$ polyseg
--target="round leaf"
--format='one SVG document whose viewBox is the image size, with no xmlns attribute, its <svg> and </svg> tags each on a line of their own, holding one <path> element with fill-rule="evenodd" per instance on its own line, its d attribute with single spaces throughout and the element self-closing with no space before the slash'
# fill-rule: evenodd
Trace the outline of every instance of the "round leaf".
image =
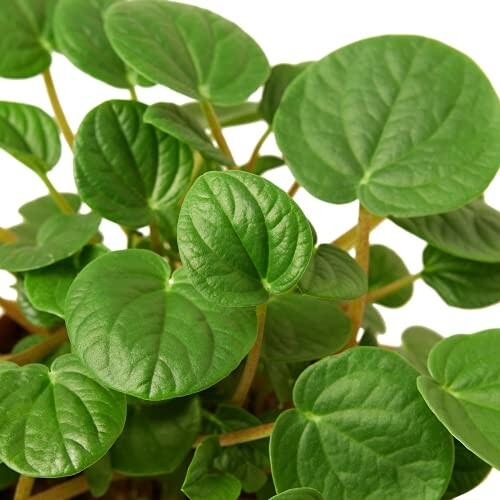
<svg viewBox="0 0 500 500">
<path fill-rule="evenodd" d="M 428 375 L 427 365 L 427 361 L 429 354 L 432 349 L 442 338 L 442 336 L 430 329 L 419 326 L 415 326 L 406 329 L 402 335 L 402 344 L 398 351 L 404 358 L 408 361 L 423 375 Z"/>
<path fill-rule="evenodd" d="M 299 377 L 294 388 L 294 408 L 280 415 L 273 430 L 270 446 L 272 473 L 277 492 L 302 486 L 315 488 L 326 498 L 392 498 L 413 500 L 417 498 L 439 499 L 446 489 L 453 465 L 453 450 L 451 437 L 427 408 L 416 388 L 417 372 L 396 354 L 376 348 L 360 347 L 334 357 L 328 357 L 309 367 Z"/>
<path fill-rule="evenodd" d="M 367 278 L 365 273 L 353 258 L 346 252 L 331 245 L 324 244 L 319 246 L 314 252 L 308 267 L 300 280 L 299 287 L 303 293 L 326 299 L 337 300 L 352 300 L 361 296 L 367 292 Z"/>
<path fill-rule="evenodd" d="M 143 115 L 148 106 L 138 102 L 114 100 L 103 103 L 92 110 L 84 119 L 78 131 L 75 142 L 75 179 L 82 198 L 88 205 L 106 218 L 131 228 L 137 228 L 149 225 L 152 221 L 178 202 L 189 185 L 193 164 L 193 157 L 189 147 L 168 135 L 143 122 Z"/>
<path fill-rule="evenodd" d="M 158 475 L 173 472 L 183 461 L 188 455 L 199 433 L 201 416 L 198 398 L 184 398 L 157 405 L 144 405 L 130 404 L 128 408 L 126 425 L 122 434 L 111 450 L 113 469 L 128 476 L 147 476 Z"/>
<path fill-rule="evenodd" d="M 184 200 L 178 224 L 178 240 L 180 255 L 193 284 L 203 296 L 218 303 L 236 306 L 249 306 L 265 302 L 270 295 L 284 292 L 296 285 L 308 265 L 312 250 L 312 237 L 309 223 L 297 205 L 287 194 L 270 182 L 256 175 L 239 171 L 206 173 L 196 181 Z"/>
<path fill-rule="evenodd" d="M 421 37 L 390 35 L 363 40 L 339 49 L 313 65 L 291 84 L 282 101 L 275 119 L 276 139 L 297 181 L 316 197 L 328 202 L 345 203 L 358 199 L 373 214 L 403 217 L 423 216 L 453 210 L 476 198 L 487 186 L 496 174 L 500 160 L 500 105 L 493 87 L 475 63 L 462 53 L 437 41 Z"/>
<path fill-rule="evenodd" d="M 233 23 L 207 10 L 179 3 L 154 0 L 135 0 L 116 4 L 105 13 L 105 28 L 112 45 L 121 57 L 133 68 L 153 82 L 165 85 L 174 90 L 198 100 L 206 100 L 223 105 L 236 104 L 245 100 L 266 80 L 269 72 L 268 62 L 262 51 L 250 37 Z"/>
<path fill-rule="evenodd" d="M 448 305 L 468 309 L 485 307 L 500 302 L 500 263 L 483 263 L 454 257 L 429 246 L 425 250 L 423 255 L 424 265 L 422 276 L 425 282 L 435 290 Z"/>
<path fill-rule="evenodd" d="M 458 335 L 445 339 L 436 345 L 431 352 L 428 361 L 428 368 L 432 378 L 422 376 L 418 380 L 418 388 L 430 408 L 453 435 L 470 450 L 495 468 L 500 468 L 500 442 L 499 438 L 500 420 L 500 366 L 498 362 L 498 353 L 500 349 L 500 329 L 485 331 L 471 335 Z"/>
<path fill-rule="evenodd" d="M 171 278 L 168 264 L 158 255 L 146 250 L 126 250 L 107 254 L 92 262 L 77 276 L 68 293 L 65 312 L 69 336 L 74 350 L 103 383 L 122 392 L 144 399 L 159 400 L 173 398 L 201 391 L 221 380 L 236 368 L 252 347 L 256 337 L 256 322 L 255 311 L 250 309 L 226 309 L 209 302 L 200 296 L 186 279 L 183 271 L 177 271 Z"/>
<path fill-rule="evenodd" d="M 2 425 L 0 429 L 0 458 L 11 468 L 22 474 L 35 477 L 56 477 L 73 475 L 93 464 L 103 456 L 118 437 L 124 426 L 126 408 L 124 396 L 100 386 L 74 354 L 68 354 L 57 359 L 49 370 L 45 365 L 33 364 L 20 368 L 10 366 L 0 371 L 0 411 L 2 415 Z"/>
</svg>

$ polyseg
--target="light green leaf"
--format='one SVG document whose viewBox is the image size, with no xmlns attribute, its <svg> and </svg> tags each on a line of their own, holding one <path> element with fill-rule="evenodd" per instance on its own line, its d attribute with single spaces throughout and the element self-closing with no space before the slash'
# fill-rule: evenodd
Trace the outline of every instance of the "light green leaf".
<svg viewBox="0 0 500 500">
<path fill-rule="evenodd" d="M 451 437 L 426 406 L 416 388 L 417 371 L 394 353 L 377 348 L 359 347 L 334 357 L 328 357 L 307 368 L 300 376 L 294 388 L 294 408 L 280 415 L 274 427 L 270 442 L 271 463 L 274 482 L 278 493 L 297 487 L 313 487 L 326 498 L 392 498 L 413 500 L 417 498 L 439 499 L 446 489 L 453 465 L 453 450 Z"/>
<path fill-rule="evenodd" d="M 324 497 L 316 490 L 312 488 L 302 487 L 304 488 L 294 488 L 283 492 L 277 495 L 273 496 L 270 500 L 324 500 Z"/>
<path fill-rule="evenodd" d="M 152 125 L 163 132 L 172 136 L 196 150 L 206 158 L 223 165 L 232 165 L 233 162 L 221 151 L 215 147 L 203 128 L 190 114 L 184 111 L 182 107 L 172 103 L 158 103 L 148 107 L 144 115 L 144 121 Z"/>
<path fill-rule="evenodd" d="M 49 329 L 59 326 L 63 323 L 60 317 L 54 315 L 37 308 L 32 303 L 26 293 L 25 285 L 22 279 L 19 279 L 16 284 L 17 298 L 17 303 L 24 317 L 32 324 L 38 327 Z"/>
<path fill-rule="evenodd" d="M 126 424 L 122 434 L 111 450 L 112 463 L 115 470 L 128 476 L 151 476 L 174 472 L 188 455 L 199 433 L 201 417 L 199 400 L 195 398 L 183 398 L 161 404 L 149 405 L 129 404 Z"/>
<path fill-rule="evenodd" d="M 40 74 L 48 68 L 51 62 L 50 49 L 48 48 L 47 35 L 49 19 L 49 14 L 53 4 L 53 0 L 9 0 L 3 1 L 0 11 L 0 55 L 0 77 L 11 78 L 28 78 Z"/>
<path fill-rule="evenodd" d="M 404 262 L 394 251 L 387 247 L 382 245 L 372 245 L 370 248 L 370 260 L 368 284 L 368 289 L 370 293 L 410 274 Z M 389 307 L 395 308 L 403 306 L 410 300 L 413 293 L 413 284 L 411 283 L 396 291 L 375 301 L 377 303 Z"/>
<path fill-rule="evenodd" d="M 283 158 L 269 155 L 265 155 L 267 156 L 262 156 L 257 159 L 253 168 L 253 173 L 260 175 L 270 170 L 285 165 Z"/>
<path fill-rule="evenodd" d="M 326 299 L 337 300 L 352 300 L 361 296 L 367 292 L 367 278 L 365 273 L 353 258 L 346 252 L 331 245 L 324 244 L 317 247 L 314 252 L 308 267 L 300 280 L 299 287 L 303 293 Z"/>
<path fill-rule="evenodd" d="M 468 309 L 485 307 L 500 302 L 500 263 L 483 263 L 454 257 L 429 246 L 425 250 L 423 255 L 424 265 L 422 276 L 426 284 L 432 287 L 448 305 Z"/>
<path fill-rule="evenodd" d="M 125 397 L 99 385 L 75 355 L 69 354 L 56 359 L 50 370 L 44 365 L 32 364 L 21 368 L 10 367 L 0 370 L 0 412 L 2 416 L 2 425 L 0 429 L 0 458 L 11 468 L 22 474 L 34 477 L 57 477 L 73 475 L 92 465 L 104 455 L 119 435 L 125 422 Z"/>
<path fill-rule="evenodd" d="M 4 464 L 0 463 L 0 491 L 4 490 L 15 484 L 18 479 L 19 475 L 18 473 L 10 469 Z"/>
<path fill-rule="evenodd" d="M 265 56 L 254 40 L 233 23 L 207 10 L 184 4 L 154 0 L 136 0 L 116 4 L 105 13 L 105 28 L 112 45 L 126 63 L 153 82 L 162 84 L 176 91 L 198 100 L 205 100 L 222 105 L 236 104 L 246 100 L 268 77 L 269 67 Z"/>
<path fill-rule="evenodd" d="M 95 212 L 86 215 L 78 214 L 61 214 L 52 216 L 39 227 L 35 241 L 22 240 L 0 246 L 0 268 L 12 272 L 19 272 L 37 269 L 48 266 L 65 259 L 76 253 L 80 249 L 87 244 L 97 231 L 101 220 Z"/>
<path fill-rule="evenodd" d="M 84 472 L 86 478 L 89 486 L 89 490 L 92 496 L 98 498 L 104 495 L 108 490 L 112 480 L 113 473 L 110 455 L 108 452 L 99 461 L 87 468 Z"/>
<path fill-rule="evenodd" d="M 192 461 L 189 467 L 182 489 L 190 500 L 238 500 L 241 490 L 241 483 L 237 478 L 230 474 L 214 467 L 213 463 L 221 451 L 217 436 L 212 436 L 204 439 L 201 444 L 197 447 Z"/>
<path fill-rule="evenodd" d="M 196 181 L 184 200 L 178 224 L 178 244 L 182 261 L 194 286 L 208 299 L 225 305 L 248 306 L 265 302 L 270 295 L 284 292 L 296 285 L 308 265 L 312 250 L 312 237 L 309 223 L 300 209 L 288 195 L 270 182 L 256 175 L 239 171 L 206 173 Z"/>
<path fill-rule="evenodd" d="M 463 207 L 447 213 L 423 217 L 407 218 L 393 218 L 394 222 L 406 230 L 425 240 L 431 245 L 449 254 L 459 257 L 482 262 L 500 262 L 500 213 L 482 200 L 478 199 Z"/>
<path fill-rule="evenodd" d="M 215 384 L 236 368 L 252 347 L 256 336 L 256 322 L 255 311 L 251 309 L 229 309 L 218 306 L 201 297 L 186 279 L 183 269 L 178 271 L 171 278 L 169 265 L 158 255 L 146 250 L 125 250 L 104 255 L 84 268 L 74 281 L 67 295 L 65 314 L 69 336 L 74 350 L 103 383 L 119 391 L 149 400 L 164 400 L 198 392 Z"/>
<path fill-rule="evenodd" d="M 214 106 L 215 112 L 222 127 L 229 127 L 247 124 L 259 121 L 262 118 L 258 110 L 259 103 L 255 102 L 243 102 L 243 103 L 227 106 Z M 204 115 L 198 102 L 190 102 L 182 105 L 183 110 L 187 112 L 190 116 L 206 128 L 208 128 L 208 124 Z"/>
<path fill-rule="evenodd" d="M 498 354 L 500 347 L 500 329 L 485 331 L 471 335 L 457 335 L 443 340 L 434 347 L 428 359 L 428 369 L 432 378 L 422 376 L 418 380 L 418 388 L 428 405 L 453 436 L 479 457 L 496 468 L 500 468 L 500 366 L 498 362 Z"/>
<path fill-rule="evenodd" d="M 57 164 L 61 154 L 61 145 L 57 126 L 53 119 L 40 108 L 25 104 L 4 101 L 0 103 L 0 149 L 2 149 L 39 174 L 44 174 Z"/>
<path fill-rule="evenodd" d="M 310 296 L 290 294 L 285 294 L 270 298 L 268 303 L 262 351 L 262 356 L 268 360 L 283 362 L 295 362 L 316 360 L 322 357 L 335 353 L 343 346 L 350 336 L 351 324 L 349 319 L 337 304 Z"/>
<path fill-rule="evenodd" d="M 432 349 L 443 337 L 434 331 L 430 329 L 420 326 L 415 326 L 406 329 L 402 335 L 402 344 L 398 351 L 404 358 L 408 361 L 423 375 L 428 375 L 427 365 L 427 361 L 429 354 Z"/>
<path fill-rule="evenodd" d="M 464 54 L 437 41 L 417 36 L 390 35 L 362 40 L 333 52 L 298 76 L 288 89 L 280 105 L 274 124 L 277 141 L 296 180 L 316 197 L 328 202 L 345 203 L 358 199 L 372 213 L 383 216 L 412 217 L 447 212 L 462 206 L 481 194 L 496 174 L 500 160 L 500 105 L 495 90 L 478 66 Z"/>
<path fill-rule="evenodd" d="M 51 313 L 62 318 L 64 317 L 64 307 L 67 293 L 73 281 L 79 272 L 91 261 L 108 252 L 108 250 L 103 245 L 91 245 L 83 248 L 81 252 L 70 258 L 47 267 L 27 272 L 25 276 L 25 286 L 27 295 L 30 301 L 37 309 Z"/>
<path fill-rule="evenodd" d="M 138 102 L 114 100 L 103 103 L 92 110 L 84 119 L 78 131 L 75 142 L 75 178 L 81 198 L 92 208 L 106 218 L 130 228 L 137 228 L 149 225 L 152 221 L 178 202 L 189 185 L 193 164 L 193 158 L 190 148 L 176 139 L 143 122 L 143 115 L 148 106 Z"/>
</svg>

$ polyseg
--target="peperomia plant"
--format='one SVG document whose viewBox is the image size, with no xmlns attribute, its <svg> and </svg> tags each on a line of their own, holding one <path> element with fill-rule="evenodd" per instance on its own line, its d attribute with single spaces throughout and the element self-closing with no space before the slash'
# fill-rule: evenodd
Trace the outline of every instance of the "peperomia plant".
<svg viewBox="0 0 500 500">
<path fill-rule="evenodd" d="M 382 36 L 353 43 L 315 62 L 271 66 L 254 40 L 233 23 L 207 10 L 164 0 L 8 0 L 0 4 L 0 77 L 21 79 L 43 74 L 56 119 L 32 105 L 0 101 L 0 147 L 38 175 L 50 193 L 19 208 L 23 223 L 0 230 L 0 268 L 16 276 L 17 302 L 0 299 L 4 314 L 0 330 L 0 489 L 15 488 L 15 499 L 66 499 L 83 493 L 114 498 L 144 498 L 329 500 L 386 499 L 428 500 L 454 497 L 476 487 L 493 467 L 500 468 L 500 328 L 447 338 L 419 325 L 405 329 L 399 349 L 378 343 L 386 327 L 377 305 L 402 308 L 412 298 L 413 282 L 420 278 L 451 307 L 482 308 L 500 301 L 500 214 L 482 196 L 500 165 L 500 105 L 492 85 L 471 59 L 441 42 L 417 36 Z M 73 137 L 50 74 L 51 53 L 60 52 L 80 70 L 114 87 L 129 89 L 131 99 L 105 101 L 87 114 Z M 331 243 L 318 243 L 313 226 L 292 198 L 301 186 L 319 199 L 336 204 L 359 201 L 358 225 Z M 388 246 L 369 244 L 369 233 L 386 219 L 426 242 L 421 273 L 410 274 L 403 260 Z M 237 162 L 224 135 L 224 128 L 263 120 L 268 126 L 247 162 Z M 74 154 L 74 174 L 78 194 L 58 192 L 48 177 L 61 156 L 60 130 Z M 163 85 L 189 98 L 184 104 L 165 102 L 148 105 L 137 101 L 136 86 Z M 111 252 L 98 229 L 102 218 L 120 225 L 127 236 L 127 248 Z M 287 194 L 261 175 L 285 164 L 296 180 Z M 281 154 L 261 155 L 261 145 L 273 133 Z M 262 88 L 260 100 L 247 100 Z"/>
</svg>

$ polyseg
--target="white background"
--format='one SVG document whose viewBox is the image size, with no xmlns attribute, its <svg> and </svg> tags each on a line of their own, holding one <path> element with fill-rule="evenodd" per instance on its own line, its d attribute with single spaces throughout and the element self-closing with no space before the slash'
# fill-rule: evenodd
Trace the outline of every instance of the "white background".
<svg viewBox="0 0 500 500">
<path fill-rule="evenodd" d="M 190 0 L 192 4 L 211 9 L 237 23 L 262 46 L 272 65 L 284 62 L 299 62 L 317 59 L 342 46 L 366 37 L 391 33 L 425 35 L 442 41 L 464 52 L 477 62 L 498 90 L 500 86 L 498 2 L 491 0 L 460 1 L 444 0 L 395 1 L 385 0 L 352 0 L 340 2 L 332 0 L 269 0 L 265 1 L 207 0 Z M 389 330 L 383 341 L 397 346 L 401 332 L 408 326 L 419 324 L 429 327 L 446 336 L 459 333 L 471 333 L 499 325 L 500 305 L 473 311 L 450 308 L 425 284 L 417 282 L 413 301 L 403 309 L 382 309 Z M 53 76 L 64 108 L 74 132 L 86 113 L 98 103 L 113 98 L 128 98 L 128 92 L 110 87 L 83 74 L 57 54 L 52 67 Z M 45 188 L 32 172 L 0 151 L 0 226 L 7 227 L 21 221 L 16 210 L 21 204 L 45 193 Z M 354 204 L 335 206 L 315 200 L 301 189 L 295 198 L 317 229 L 320 242 L 329 242 L 355 223 L 356 213 Z M 403 257 L 412 273 L 421 270 L 422 242 L 388 222 L 384 222 L 372 235 L 372 242 L 388 244 Z M 51 112 L 41 76 L 27 80 L 0 80 L 0 99 L 35 104 Z M 227 139 L 238 161 L 245 162 L 265 126 L 259 124 L 227 130 Z M 49 175 L 59 191 L 74 191 L 71 153 L 65 144 L 62 160 Z M 494 471 L 478 489 L 460 498 L 471 500 L 486 500 L 500 498 L 500 472 Z M 186 102 L 184 98 L 160 86 L 150 89 L 138 89 L 139 99 L 147 103 L 162 101 Z M 122 233 L 110 222 L 103 226 L 110 248 L 122 248 L 125 243 Z M 486 200 L 500 210 L 500 175 L 487 190 Z M 282 187 L 287 189 L 294 180 L 285 169 L 279 169 L 268 176 Z M 14 297 L 8 285 L 13 284 L 9 274 L 0 272 L 0 295 Z M 277 152 L 271 137 L 262 150 L 266 153 Z"/>
</svg>

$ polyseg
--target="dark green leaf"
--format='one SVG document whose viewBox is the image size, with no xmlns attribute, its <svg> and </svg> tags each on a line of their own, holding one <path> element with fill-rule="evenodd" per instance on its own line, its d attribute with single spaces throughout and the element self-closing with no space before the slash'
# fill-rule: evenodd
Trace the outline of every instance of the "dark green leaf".
<svg viewBox="0 0 500 500">
<path fill-rule="evenodd" d="M 239 171 L 206 173 L 196 181 L 184 200 L 178 224 L 178 243 L 182 261 L 194 286 L 207 298 L 222 304 L 237 306 L 249 306 L 265 302 L 271 294 L 277 294 L 287 291 L 297 283 L 309 262 L 312 250 L 312 238 L 309 223 L 299 208 L 289 196 L 270 182 L 256 175 Z"/>
<path fill-rule="evenodd" d="M 75 179 L 82 198 L 88 205 L 108 219 L 131 228 L 137 228 L 149 225 L 152 221 L 178 202 L 189 185 L 193 164 L 193 158 L 190 148 L 176 139 L 143 122 L 143 115 L 147 108 L 146 105 L 136 102 L 115 100 L 106 102 L 93 109 L 84 119 L 78 131 L 75 142 Z"/>
<path fill-rule="evenodd" d="M 247 124 L 255 122 L 261 119 L 258 109 L 260 103 L 252 102 L 244 102 L 239 104 L 228 106 L 214 106 L 214 109 L 222 127 L 228 127 Z M 204 115 L 198 102 L 192 102 L 182 105 L 183 110 L 189 113 L 192 118 L 196 120 L 206 128 L 208 128 L 208 124 Z"/>
<path fill-rule="evenodd" d="M 367 292 L 367 278 L 365 273 L 353 258 L 346 252 L 338 248 L 331 245 L 323 244 L 315 249 L 309 265 L 301 279 L 299 285 L 300 290 L 306 294 L 326 299 L 337 300 L 352 300 L 361 296 Z"/>
<path fill-rule="evenodd" d="M 209 302 L 200 296 L 186 279 L 184 271 L 179 269 L 171 278 L 169 265 L 158 255 L 146 250 L 125 250 L 104 255 L 84 268 L 74 281 L 67 295 L 65 314 L 69 336 L 73 347 L 84 363 L 108 386 L 143 399 L 163 400 L 198 392 L 209 387 L 225 377 L 236 368 L 252 347 L 256 336 L 256 318 L 254 309 L 239 308 L 227 309 Z"/>
<path fill-rule="evenodd" d="M 4 464 L 0 463 L 0 491 L 4 490 L 15 484 L 18 479 L 19 475 L 18 473 L 10 469 Z"/>
<path fill-rule="evenodd" d="M 317 490 L 310 488 L 305 487 L 303 488 L 294 488 L 283 492 L 277 495 L 273 496 L 270 500 L 324 500 L 324 498 Z"/>
<path fill-rule="evenodd" d="M 427 365 L 427 361 L 429 354 L 432 349 L 443 337 L 434 331 L 424 327 L 419 326 L 415 326 L 406 329 L 402 335 L 402 344 L 398 351 L 402 356 L 406 359 L 423 375 L 428 375 Z"/>
<path fill-rule="evenodd" d="M 275 168 L 285 165 L 283 158 L 269 155 L 267 156 L 262 156 L 258 158 L 253 168 L 253 173 L 258 175 L 262 175 L 263 173 Z"/>
<path fill-rule="evenodd" d="M 375 334 L 384 334 L 386 331 L 386 327 L 385 322 L 379 311 L 371 304 L 366 304 L 365 308 L 363 321 L 362 326 L 365 329 L 370 331 Z"/>
<path fill-rule="evenodd" d="M 351 326 L 350 320 L 337 304 L 310 296 L 290 294 L 285 294 L 270 298 L 268 303 L 262 352 L 263 357 L 269 360 L 281 362 L 290 362 L 311 361 L 335 353 L 343 346 L 350 336 Z"/>
<path fill-rule="evenodd" d="M 69 354 L 56 359 L 50 370 L 44 365 L 33 364 L 20 368 L 5 364 L 0 371 L 0 412 L 2 416 L 2 425 L 0 429 L 0 458 L 11 468 L 22 474 L 35 477 L 56 477 L 73 475 L 92 465 L 104 455 L 119 435 L 125 422 L 125 397 L 100 386 L 75 355 Z"/>
<path fill-rule="evenodd" d="M 176 91 L 198 100 L 207 100 L 221 105 L 237 104 L 247 99 L 267 78 L 269 71 L 268 61 L 262 51 L 250 37 L 233 23 L 207 10 L 184 4 L 151 0 L 117 3 L 106 12 L 105 21 L 106 31 L 114 48 L 128 64 L 153 82 L 162 84 Z"/>
<path fill-rule="evenodd" d="M 364 330 L 361 337 L 359 341 L 359 346 L 364 346 L 375 347 L 379 346 L 378 338 L 376 333 L 374 333 L 370 330 Z"/>
<path fill-rule="evenodd" d="M 89 486 L 89 490 L 92 496 L 98 498 L 102 496 L 107 492 L 112 480 L 113 473 L 110 455 L 108 452 L 99 461 L 87 468 L 84 472 L 86 478 Z"/>
<path fill-rule="evenodd" d="M 483 263 L 451 256 L 432 247 L 428 246 L 423 253 L 424 267 L 422 275 L 425 282 L 435 290 L 448 305 L 468 309 L 485 307 L 497 303 L 500 299 L 500 263 Z"/>
<path fill-rule="evenodd" d="M 195 398 L 183 398 L 160 404 L 150 405 L 129 404 L 128 408 L 126 425 L 122 434 L 111 450 L 112 463 L 115 470 L 128 476 L 150 476 L 170 473 L 179 467 L 188 454 L 199 433 L 201 416 L 199 400 Z"/>
<path fill-rule="evenodd" d="M 418 388 L 430 408 L 453 435 L 458 440 L 479 457 L 496 468 L 500 468 L 500 443 L 497 432 L 500 428 L 500 366 L 498 362 L 498 353 L 500 349 L 500 329 L 485 331 L 471 335 L 457 335 L 443 340 L 432 349 L 428 361 L 428 369 L 432 378 L 422 376 L 418 380 Z"/>
<path fill-rule="evenodd" d="M 417 36 L 389 35 L 363 40 L 339 49 L 313 65 L 295 79 L 284 96 L 274 122 L 277 141 L 296 180 L 317 198 L 334 203 L 346 203 L 358 199 L 373 214 L 412 217 L 446 212 L 460 207 L 474 199 L 486 188 L 497 172 L 500 159 L 500 106 L 495 90 L 477 65 L 462 53 L 437 41 Z"/>
<path fill-rule="evenodd" d="M 410 274 L 406 266 L 400 257 L 391 249 L 382 245 L 371 245 L 370 249 L 369 286 L 369 292 L 374 291 Z M 413 284 L 410 283 L 396 291 L 377 300 L 376 303 L 392 308 L 401 307 L 409 301 L 413 293 Z"/>
<path fill-rule="evenodd" d="M 51 329 L 62 324 L 63 323 L 60 317 L 54 315 L 39 309 L 34 306 L 26 294 L 25 285 L 22 280 L 18 280 L 16 285 L 17 297 L 17 303 L 24 317 L 32 324 L 38 327 Z"/>
<path fill-rule="evenodd" d="M 0 102 L 0 149 L 4 150 L 37 173 L 47 173 L 58 161 L 61 154 L 61 145 L 57 126 L 53 119 L 40 108 L 30 105 L 11 102 Z M 13 2 L 18 4 L 19 0 L 14 0 Z"/>
<path fill-rule="evenodd" d="M 316 488 L 325 498 L 396 498 L 400 500 L 422 498 L 439 499 L 447 487 L 453 464 L 453 450 L 451 437 L 427 408 L 417 391 L 415 381 L 418 373 L 396 354 L 376 348 L 360 347 L 334 357 L 328 357 L 306 369 L 300 376 L 294 388 L 294 408 L 280 415 L 273 429 L 270 447 L 273 478 L 278 493 L 299 486 Z"/>
</svg>

